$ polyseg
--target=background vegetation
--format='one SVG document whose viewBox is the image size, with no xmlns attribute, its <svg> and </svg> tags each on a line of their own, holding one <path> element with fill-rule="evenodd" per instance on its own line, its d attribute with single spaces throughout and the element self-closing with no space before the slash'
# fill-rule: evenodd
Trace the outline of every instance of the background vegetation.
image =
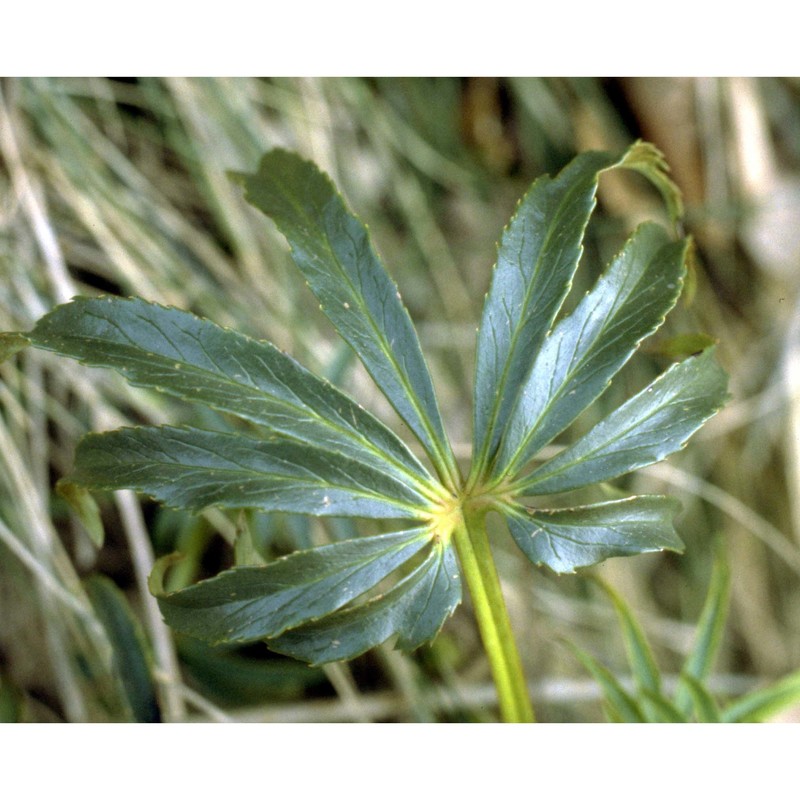
<svg viewBox="0 0 800 800">
<path fill-rule="evenodd" d="M 118 293 L 179 306 L 252 335 L 270 339 L 312 368 L 326 373 L 394 425 L 394 421 L 363 372 L 334 334 L 287 258 L 285 243 L 224 174 L 231 169 L 253 171 L 262 152 L 277 145 L 294 149 L 326 168 L 370 230 L 420 330 L 458 455 L 467 459 L 475 331 L 499 232 L 534 177 L 556 171 L 581 149 L 621 150 L 640 136 L 662 148 L 686 199 L 688 229 L 698 244 L 693 286 L 646 353 L 636 357 L 597 408 L 598 415 L 645 384 L 668 363 L 664 344 L 679 331 L 713 335 L 735 399 L 677 456 L 630 479 L 634 492 L 675 494 L 685 507 L 678 523 L 687 553 L 612 560 L 596 570 L 636 610 L 668 680 L 689 650 L 717 549 L 723 550 L 732 575 L 731 607 L 712 688 L 731 698 L 800 667 L 800 464 L 800 297 L 800 81 L 784 79 L 36 79 L 5 80 L 0 86 L 0 330 L 24 330 L 51 307 L 77 294 Z M 102 498 L 107 541 L 99 551 L 51 487 L 70 467 L 75 442 L 84 433 L 133 422 L 189 421 L 197 411 L 129 386 L 116 376 L 28 350 L 0 367 L 0 718 L 7 720 L 387 720 L 410 721 L 494 719 L 493 690 L 468 605 L 460 608 L 434 645 L 408 657 L 385 646 L 345 666 L 313 670 L 254 647 L 215 650 L 170 634 L 144 585 L 155 554 L 189 550 L 184 582 L 226 567 L 238 520 L 212 511 L 200 517 L 168 513 L 127 493 Z M 591 653 L 614 673 L 627 674 L 623 642 L 610 600 L 583 576 L 556 577 L 529 564 L 505 534 L 492 540 L 539 717 L 547 721 L 601 720 L 600 692 L 564 639 Z M 599 213 L 590 228 L 575 298 L 588 288 L 638 220 L 662 214 L 658 198 L 636 177 L 613 174 L 601 179 Z M 254 519 L 258 548 L 275 555 L 348 535 L 338 524 L 273 516 Z"/>
</svg>

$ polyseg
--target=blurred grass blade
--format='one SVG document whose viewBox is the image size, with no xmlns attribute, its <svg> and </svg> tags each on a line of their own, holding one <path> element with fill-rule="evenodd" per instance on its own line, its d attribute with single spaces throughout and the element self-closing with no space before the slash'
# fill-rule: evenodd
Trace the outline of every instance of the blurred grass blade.
<svg viewBox="0 0 800 800">
<path fill-rule="evenodd" d="M 92 575 L 84 583 L 92 605 L 107 633 L 113 650 L 113 662 L 119 676 L 135 722 L 160 722 L 161 718 L 151 664 L 144 637 L 137 620 L 123 594 L 111 580 L 101 575 Z"/>
<path fill-rule="evenodd" d="M 592 565 L 613 557 L 666 550 L 682 551 L 683 545 L 675 532 L 672 520 L 681 506 L 673 498 L 654 496 L 640 496 L 589 506 L 555 510 L 508 507 L 504 510 L 510 531 L 517 544 L 534 564 L 544 564 L 558 573 L 569 573 L 578 568 Z"/>
<path fill-rule="evenodd" d="M 644 688 L 640 690 L 641 692 L 641 701 L 642 705 L 646 710 L 646 715 L 649 722 L 658 723 L 685 723 L 689 721 L 664 697 L 660 693 Z"/>
<path fill-rule="evenodd" d="M 593 580 L 606 594 L 613 604 L 619 620 L 626 652 L 635 682 L 640 691 L 648 691 L 654 695 L 660 695 L 661 687 L 661 677 L 650 647 L 642 629 L 630 609 L 619 594 L 607 583 L 593 576 Z"/>
<path fill-rule="evenodd" d="M 309 662 L 312 666 L 355 657 L 399 633 L 398 647 L 405 650 L 413 650 L 435 636 L 447 618 L 451 615 L 461 598 L 461 590 L 455 555 L 452 546 L 436 544 L 423 563 L 393 588 L 361 605 L 341 611 L 322 620 L 290 630 L 279 637 L 268 641 L 268 646 L 275 651 Z"/>
<path fill-rule="evenodd" d="M 607 388 L 611 379 L 631 357 L 643 339 L 659 328 L 681 292 L 687 241 L 670 243 L 663 229 L 651 222 L 639 227 L 609 268 L 572 314 L 561 321 L 543 343 L 523 384 L 504 433 L 497 463 L 494 468 L 495 477 L 518 471 L 544 446 L 559 434 Z"/>
<path fill-rule="evenodd" d="M 397 289 L 375 253 L 365 226 L 349 212 L 329 178 L 313 164 L 288 151 L 272 150 L 263 156 L 256 175 L 234 175 L 245 187 L 247 200 L 273 220 L 290 244 L 293 258 L 329 318 L 343 338 L 351 345 L 379 387 L 422 444 L 443 479 L 456 480 L 457 468 L 444 431 L 431 379 L 411 320 Z"/>
<path fill-rule="evenodd" d="M 105 297 L 92 299 L 80 298 L 60 306 L 39 320 L 33 330 L 24 336 L 32 345 L 68 356 L 91 366 L 115 369 L 134 385 L 154 388 L 181 399 L 204 404 L 282 433 L 287 437 L 316 446 L 328 446 L 423 487 L 431 485 L 430 476 L 408 449 L 388 428 L 329 383 L 313 375 L 268 342 L 257 341 L 189 313 L 140 300 Z M 20 334 L 6 334 L 6 349 L 15 347 Z"/>
<path fill-rule="evenodd" d="M 89 434 L 80 441 L 75 454 L 75 469 L 68 480 L 91 489 L 111 490 L 132 489 L 146 494 L 172 507 L 199 511 L 209 506 L 228 508 L 252 508 L 327 516 L 358 516 L 374 518 L 420 518 L 428 507 L 428 502 L 411 487 L 363 462 L 332 452 L 278 437 L 268 440 L 183 427 L 151 427 L 123 428 L 103 434 Z"/>
<path fill-rule="evenodd" d="M 721 408 L 727 398 L 727 376 L 714 359 L 714 347 L 702 354 L 672 366 L 649 386 L 609 415 L 575 443 L 511 486 L 516 494 L 547 494 L 567 491 L 611 479 L 661 460 L 683 447 L 690 436 Z"/>
<path fill-rule="evenodd" d="M 710 693 L 697 678 L 684 671 L 680 676 L 679 687 L 676 696 L 675 706 L 687 716 L 693 712 L 698 723 L 719 723 L 721 719 L 720 712 L 716 702 Z M 690 701 L 688 709 L 683 702 L 679 707 L 678 700 L 686 693 Z"/>
<path fill-rule="evenodd" d="M 722 713 L 722 722 L 762 722 L 791 707 L 800 705 L 800 671 L 796 671 L 767 688 L 749 693 L 731 704 Z"/>
<path fill-rule="evenodd" d="M 593 677 L 601 689 L 614 718 L 622 722 L 635 723 L 642 723 L 647 721 L 645 715 L 637 702 L 621 685 L 610 671 L 589 654 L 570 643 L 565 642 L 584 667 Z"/>
<path fill-rule="evenodd" d="M 346 541 L 294 553 L 264 566 L 238 567 L 224 571 L 215 577 L 178 591 L 165 592 L 163 586 L 164 575 L 172 557 L 158 561 L 150 579 L 150 590 L 157 598 L 166 622 L 176 630 L 213 643 L 241 643 L 276 637 L 286 630 L 329 615 L 372 588 L 419 552 L 430 540 L 430 532 L 417 528 L 411 530 Z"/>
<path fill-rule="evenodd" d="M 718 546 L 709 588 L 697 627 L 693 647 L 683 667 L 682 673 L 700 684 L 709 676 L 721 642 L 728 610 L 730 594 L 730 571 L 724 559 L 721 546 Z M 692 705 L 698 706 L 689 682 L 678 685 L 674 704 L 684 713 L 688 713 Z"/>
</svg>

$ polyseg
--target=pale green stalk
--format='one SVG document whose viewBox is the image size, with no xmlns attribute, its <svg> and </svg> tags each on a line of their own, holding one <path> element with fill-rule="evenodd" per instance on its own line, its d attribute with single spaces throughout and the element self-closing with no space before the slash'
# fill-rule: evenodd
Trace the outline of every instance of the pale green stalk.
<svg viewBox="0 0 800 800">
<path fill-rule="evenodd" d="M 479 629 L 497 690 L 501 716 L 504 722 L 535 722 L 520 657 L 513 635 L 507 610 L 489 544 L 485 525 L 486 509 L 471 511 L 464 508 L 461 520 L 454 529 L 453 536 L 460 563 L 472 600 Z"/>
</svg>

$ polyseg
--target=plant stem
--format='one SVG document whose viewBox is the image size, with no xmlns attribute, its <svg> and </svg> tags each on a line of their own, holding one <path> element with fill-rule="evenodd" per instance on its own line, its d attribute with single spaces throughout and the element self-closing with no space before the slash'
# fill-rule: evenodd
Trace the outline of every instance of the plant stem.
<svg viewBox="0 0 800 800">
<path fill-rule="evenodd" d="M 501 715 L 504 722 L 531 722 L 535 721 L 519 654 L 514 638 L 485 528 L 486 509 L 472 512 L 464 508 L 462 520 L 455 528 L 453 534 L 456 548 L 464 575 L 471 595 L 481 636 L 490 664 L 492 674 L 497 690 Z"/>
</svg>

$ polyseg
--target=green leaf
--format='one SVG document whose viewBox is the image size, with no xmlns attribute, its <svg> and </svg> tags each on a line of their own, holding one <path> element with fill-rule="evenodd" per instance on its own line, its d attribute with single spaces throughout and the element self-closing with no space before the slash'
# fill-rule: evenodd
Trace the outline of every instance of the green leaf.
<svg viewBox="0 0 800 800">
<path fill-rule="evenodd" d="M 623 639 L 629 663 L 637 686 L 640 692 L 648 692 L 656 696 L 660 695 L 661 681 L 658 668 L 644 633 L 632 612 L 622 598 L 612 587 L 602 580 L 595 578 L 595 583 L 600 586 L 612 602 L 618 617 L 622 631 Z"/>
<path fill-rule="evenodd" d="M 714 347 L 701 354 L 673 366 L 646 388 L 604 419 L 577 442 L 512 485 L 509 490 L 518 494 L 546 494 L 562 492 L 614 478 L 636 469 L 659 461 L 683 447 L 690 436 L 723 405 L 727 397 L 727 376 L 714 359 Z"/>
<path fill-rule="evenodd" d="M 395 285 L 375 254 L 366 227 L 349 212 L 330 179 L 313 164 L 283 150 L 271 150 L 262 158 L 258 171 L 252 175 L 234 175 L 245 187 L 247 200 L 271 218 L 290 243 L 293 258 L 329 318 L 340 334 L 353 348 L 378 386 L 420 441 L 442 476 L 456 477 L 457 472 L 438 409 L 433 386 L 412 322 Z"/>
<path fill-rule="evenodd" d="M 629 359 L 641 342 L 661 325 L 680 294 L 687 241 L 670 243 L 664 230 L 651 222 L 640 226 L 603 276 L 570 316 L 562 320 L 543 344 L 524 383 L 504 433 L 495 476 L 518 471 L 545 445 L 561 432 L 607 388 L 611 379 Z"/>
<path fill-rule="evenodd" d="M 482 470 L 490 458 L 499 439 L 502 427 L 516 400 L 521 384 L 530 368 L 531 354 L 537 352 L 568 292 L 581 255 L 583 235 L 594 206 L 599 174 L 618 160 L 608 154 L 591 152 L 579 155 L 555 178 L 541 176 L 522 199 L 499 243 L 497 261 L 483 311 L 477 345 L 474 402 L 474 434 L 475 470 Z"/>
<path fill-rule="evenodd" d="M 576 569 L 599 563 L 608 558 L 665 550 L 681 551 L 683 546 L 673 529 L 672 519 L 681 506 L 673 498 L 654 496 L 640 496 L 588 506 L 559 510 L 525 509 L 519 506 L 507 509 L 507 519 L 510 532 L 518 545 L 533 563 L 546 565 L 558 573 L 572 572 Z"/>
<path fill-rule="evenodd" d="M 507 419 L 518 398 L 531 364 L 531 355 L 539 350 L 568 292 L 581 255 L 583 236 L 594 206 L 599 177 L 602 172 L 617 167 L 632 169 L 644 175 L 661 190 L 674 223 L 682 212 L 680 192 L 667 175 L 668 168 L 660 152 L 648 143 L 636 142 L 619 158 L 596 152 L 580 154 L 554 178 L 544 176 L 535 181 L 504 232 L 499 245 L 497 262 L 484 308 L 478 337 L 474 401 L 474 476 L 483 474 L 493 456 Z"/>
<path fill-rule="evenodd" d="M 752 692 L 734 702 L 722 712 L 722 722 L 761 722 L 768 719 L 790 707 L 800 704 L 800 671 L 796 671 L 767 688 Z"/>
<path fill-rule="evenodd" d="M 105 298 L 81 298 L 60 306 L 42 318 L 26 337 L 34 346 L 56 352 L 91 366 L 116 369 L 134 385 L 154 388 L 178 398 L 207 405 L 278 432 L 297 441 L 342 452 L 425 488 L 431 485 L 430 476 L 408 449 L 389 429 L 328 382 L 313 375 L 268 342 L 257 341 L 180 310 L 157 305 L 138 299 Z"/>
<path fill-rule="evenodd" d="M 574 654 L 599 685 L 613 716 L 623 722 L 636 723 L 646 722 L 645 715 L 635 699 L 626 691 L 610 671 L 592 656 L 567 641 L 567 644 Z"/>
<path fill-rule="evenodd" d="M 357 516 L 377 518 L 420 518 L 430 504 L 409 485 L 358 460 L 281 438 L 255 439 L 239 434 L 220 433 L 183 427 L 153 427 L 123 428 L 104 434 L 90 434 L 82 439 L 77 447 L 75 469 L 69 480 L 92 489 L 113 490 L 127 488 L 142 492 L 170 506 L 198 511 L 206 507 L 245 508 L 334 516 Z"/>
<path fill-rule="evenodd" d="M 356 657 L 399 633 L 397 646 L 404 650 L 413 650 L 434 637 L 461 600 L 460 578 L 453 548 L 449 545 L 437 544 L 432 549 L 426 560 L 391 590 L 361 605 L 343 610 L 317 622 L 290 630 L 276 639 L 269 640 L 268 645 L 273 650 L 316 665 Z"/>
<path fill-rule="evenodd" d="M 694 644 L 682 670 L 683 675 L 698 682 L 705 680 L 710 673 L 721 642 L 727 615 L 730 592 L 730 572 L 720 549 L 715 559 L 709 589 L 695 634 Z M 689 680 L 679 684 L 675 699 L 676 706 L 684 713 L 688 713 L 693 705 L 697 706 L 696 692 L 692 691 Z"/>
<path fill-rule="evenodd" d="M 410 530 L 341 542 L 295 553 L 264 566 L 234 568 L 185 589 L 173 592 L 164 592 L 163 577 L 170 562 L 169 558 L 158 561 L 150 579 L 151 592 L 156 596 L 166 622 L 176 630 L 215 643 L 249 642 L 278 636 L 289 628 L 329 615 L 372 588 L 419 552 L 431 539 L 431 533 L 422 527 Z"/>
<path fill-rule="evenodd" d="M 680 677 L 679 688 L 679 693 L 676 697 L 676 707 L 683 713 L 687 715 L 693 712 L 697 721 L 701 723 L 719 723 L 721 719 L 719 709 L 713 697 L 698 679 L 687 672 L 683 672 Z M 684 692 L 689 699 L 688 707 L 684 704 L 678 705 L 678 699 Z"/>
<path fill-rule="evenodd" d="M 141 628 L 124 595 L 112 581 L 102 575 L 92 575 L 84 582 L 87 593 L 94 609 L 107 633 L 112 647 L 114 666 L 119 675 L 128 702 L 136 722 L 160 722 L 160 714 L 150 660 Z"/>
</svg>

